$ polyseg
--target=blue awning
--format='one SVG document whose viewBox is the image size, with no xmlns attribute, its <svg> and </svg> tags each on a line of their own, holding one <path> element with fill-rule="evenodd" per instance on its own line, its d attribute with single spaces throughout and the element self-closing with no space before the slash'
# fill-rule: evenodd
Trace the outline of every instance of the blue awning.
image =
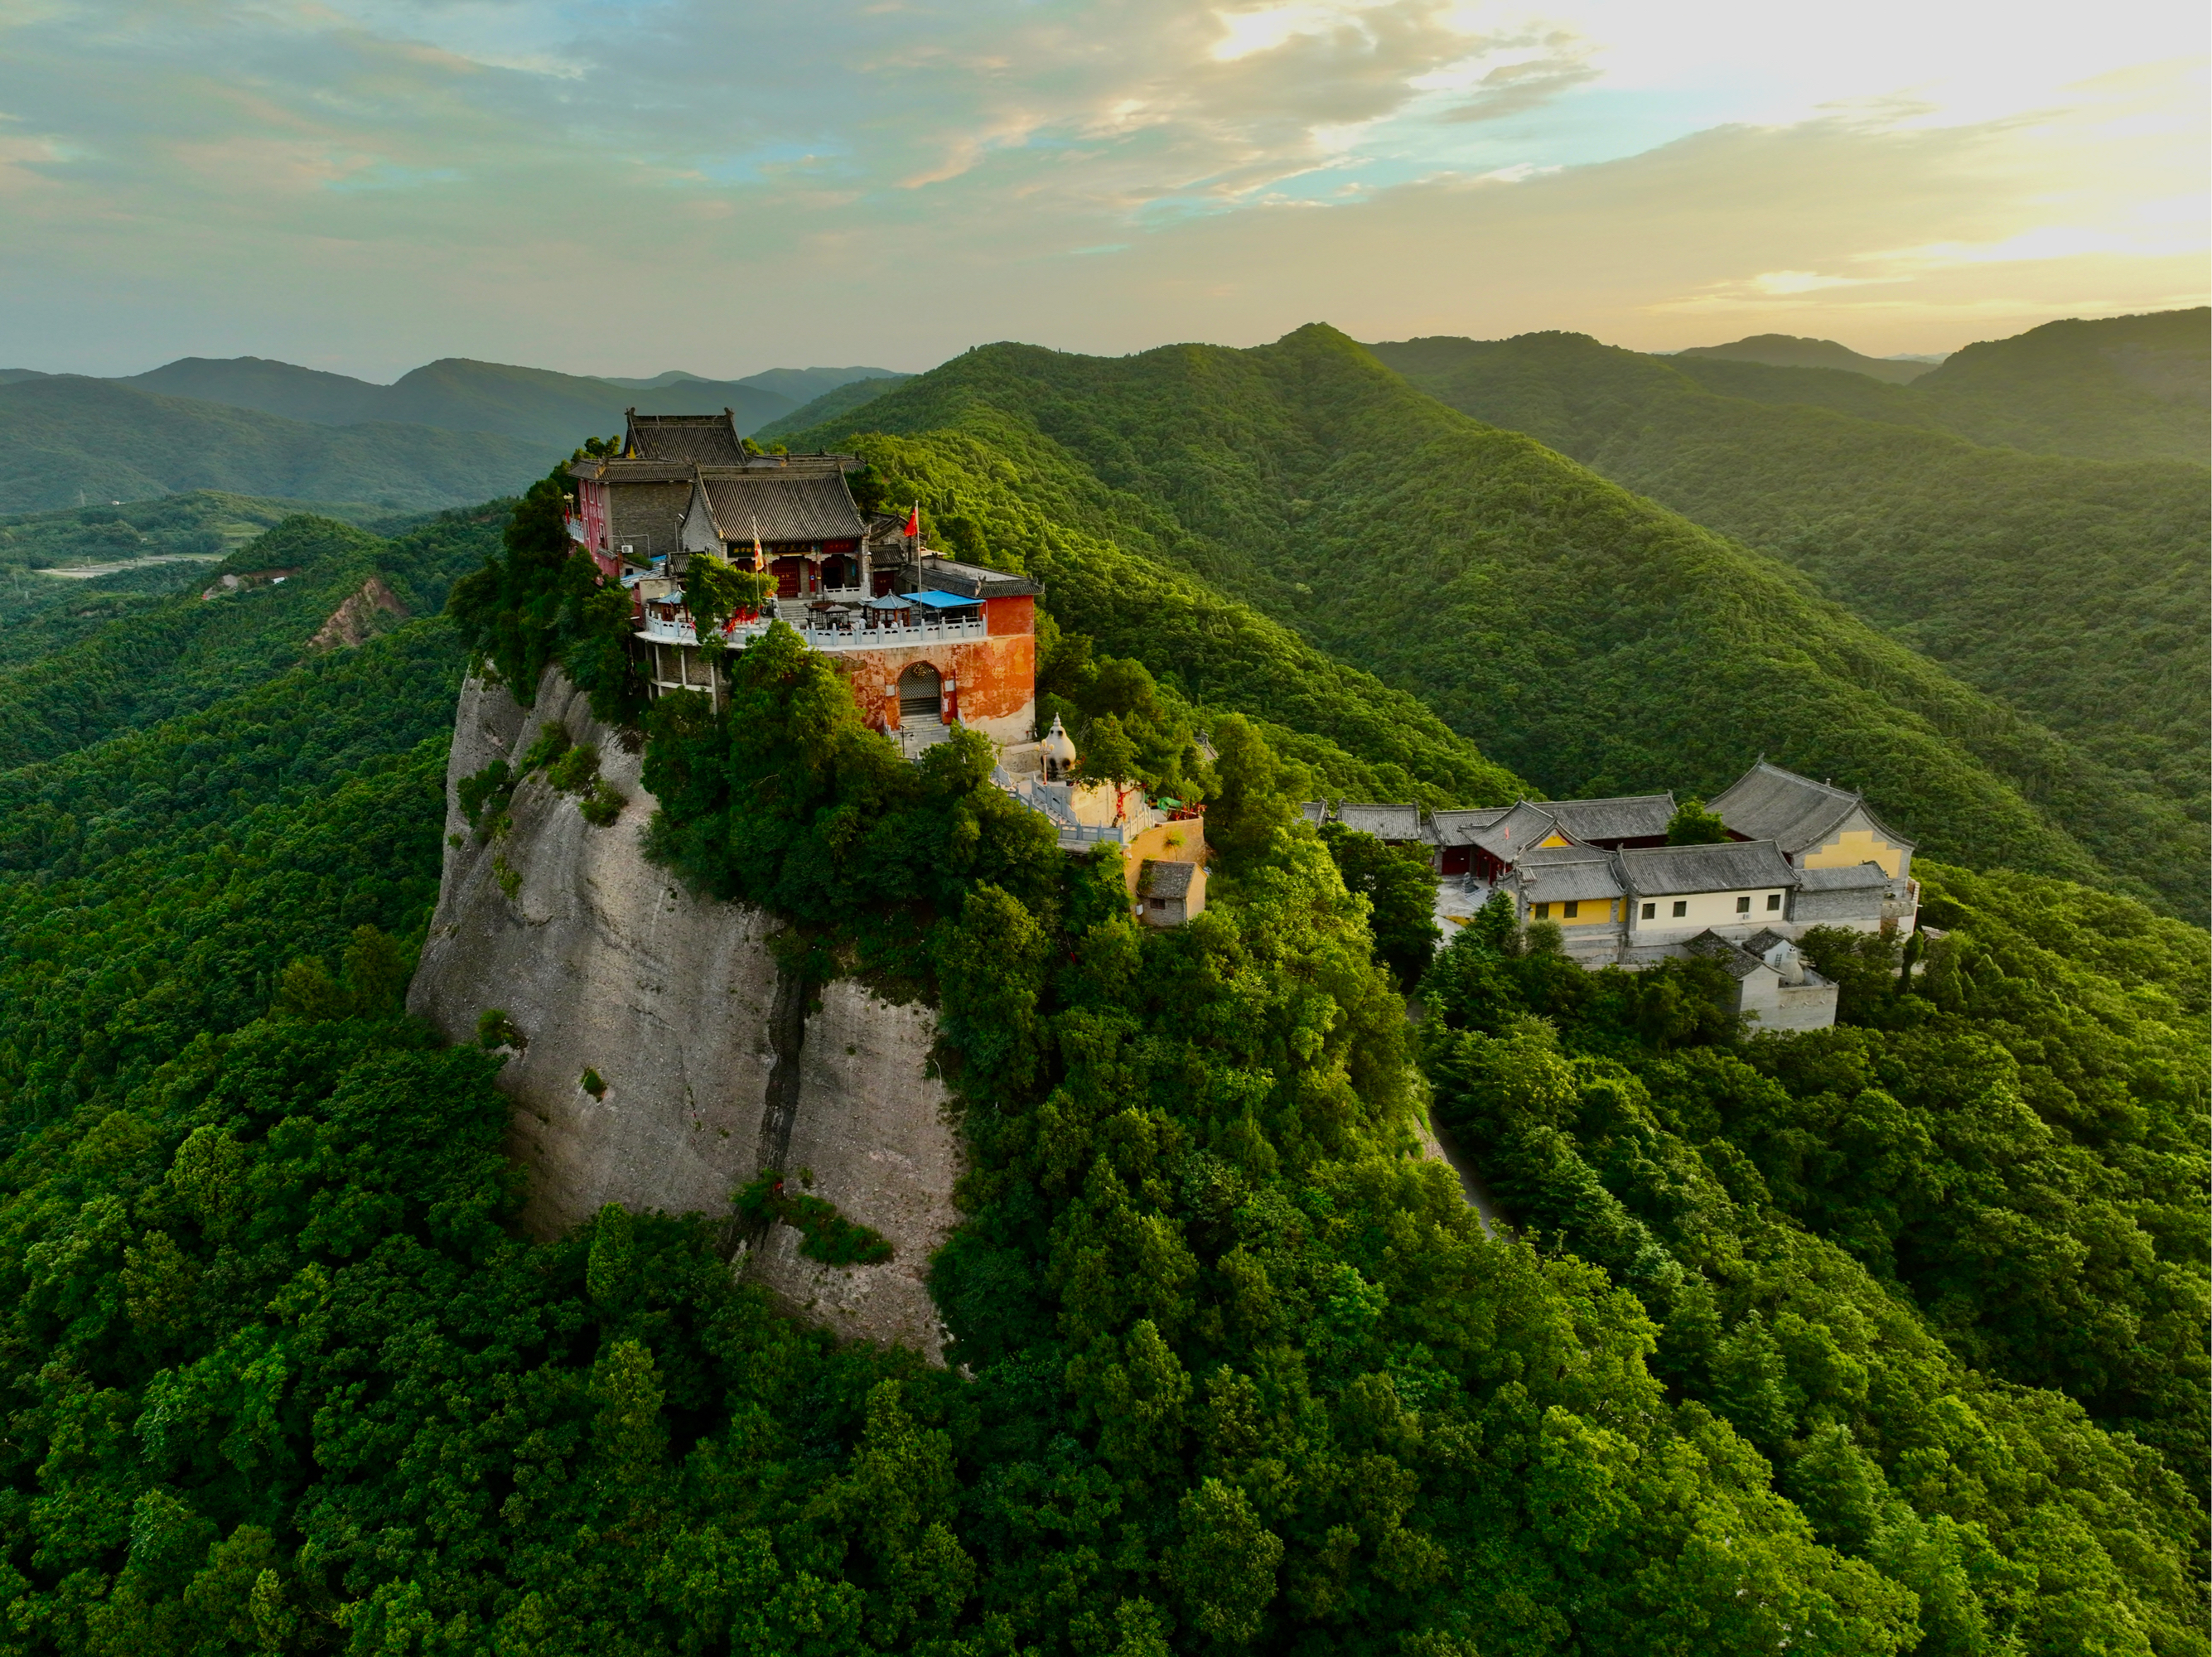
<svg viewBox="0 0 2212 1657">
<path fill-rule="evenodd" d="M 919 591 L 907 596 L 912 602 L 939 609 L 947 609 L 957 607 L 973 607 L 981 604 L 981 600 L 936 591 Z"/>
</svg>

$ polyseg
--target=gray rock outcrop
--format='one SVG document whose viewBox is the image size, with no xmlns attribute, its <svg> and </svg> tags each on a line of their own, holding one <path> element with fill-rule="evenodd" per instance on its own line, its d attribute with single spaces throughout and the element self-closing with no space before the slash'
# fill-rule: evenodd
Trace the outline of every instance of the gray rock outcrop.
<svg viewBox="0 0 2212 1657">
<path fill-rule="evenodd" d="M 939 1358 L 943 1332 L 925 1284 L 929 1259 L 958 1219 L 950 1199 L 961 1157 L 946 1092 L 929 1068 L 935 1016 L 927 1006 L 890 1004 L 849 980 L 805 988 L 782 975 L 769 942 L 775 923 L 760 912 L 694 895 L 643 856 L 639 838 L 655 806 L 640 781 L 640 763 L 555 668 L 526 711 L 501 689 L 471 680 L 462 691 L 447 776 L 447 835 L 441 896 L 408 1003 L 454 1041 L 473 1041 L 483 1012 L 502 1010 L 522 1037 L 499 1083 L 514 1103 L 509 1148 L 532 1174 L 525 1228 L 550 1235 L 605 1205 L 728 1216 L 732 1193 L 772 1166 L 890 1241 L 889 1261 L 847 1268 L 823 1266 L 799 1254 L 800 1234 L 780 1224 L 751 1239 L 732 1229 L 737 1268 L 840 1334 L 909 1344 Z M 628 798 L 617 821 L 597 828 L 539 775 L 516 787 L 505 833 L 479 844 L 458 801 L 457 785 L 498 758 L 514 763 L 551 723 L 599 747 L 601 775 Z"/>
</svg>

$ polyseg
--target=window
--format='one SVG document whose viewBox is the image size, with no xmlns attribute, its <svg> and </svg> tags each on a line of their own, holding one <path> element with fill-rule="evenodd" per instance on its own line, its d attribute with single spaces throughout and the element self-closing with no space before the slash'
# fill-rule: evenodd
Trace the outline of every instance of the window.
<svg viewBox="0 0 2212 1657">
<path fill-rule="evenodd" d="M 1169 907 L 1169 902 L 1167 899 L 1156 897 L 1151 900 L 1151 907 L 1155 911 L 1165 912 Z"/>
<path fill-rule="evenodd" d="M 1672 904 L 1672 917 L 1681 918 L 1686 915 L 1687 905 L 1686 901 L 1677 901 Z"/>
<path fill-rule="evenodd" d="M 1575 919 L 1578 916 L 1579 901 L 1568 901 L 1563 904 L 1563 918 L 1571 920 Z"/>
<path fill-rule="evenodd" d="M 1646 920 L 1656 919 L 1656 904 L 1649 902 L 1642 904 L 1640 911 L 1640 919 Z"/>
<path fill-rule="evenodd" d="M 1534 918 L 1540 920 L 1548 919 L 1551 907 L 1550 902 L 1540 902 L 1534 906 Z"/>
<path fill-rule="evenodd" d="M 1740 914 L 1748 914 L 1751 910 L 1751 898 L 1748 895 L 1737 897 L 1735 905 L 1736 912 Z"/>
<path fill-rule="evenodd" d="M 1778 911 L 1782 907 L 1782 895 L 1779 892 L 1768 895 L 1765 901 L 1765 907 L 1769 912 Z"/>
</svg>

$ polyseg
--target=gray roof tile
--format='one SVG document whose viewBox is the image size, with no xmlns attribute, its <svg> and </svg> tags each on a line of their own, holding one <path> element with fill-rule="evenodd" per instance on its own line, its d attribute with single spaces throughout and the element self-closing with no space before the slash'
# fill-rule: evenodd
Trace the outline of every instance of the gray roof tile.
<svg viewBox="0 0 2212 1657">
<path fill-rule="evenodd" d="M 1801 880 L 1772 841 L 1760 841 L 1705 845 L 1627 849 L 1616 853 L 1628 887 L 1641 896 L 1796 887 Z"/>
<path fill-rule="evenodd" d="M 629 411 L 626 446 L 646 458 L 701 464 L 743 464 L 746 458 L 728 410 L 716 415 L 641 415 Z"/>
<path fill-rule="evenodd" d="M 1663 836 L 1675 808 L 1672 793 L 1589 800 L 1547 801 L 1540 805 L 1572 837 L 1588 842 Z"/>
<path fill-rule="evenodd" d="M 1456 847 L 1472 844 L 1477 833 L 1497 823 L 1512 808 L 1503 806 L 1435 810 L 1430 812 L 1430 822 L 1437 843 L 1444 847 Z"/>
<path fill-rule="evenodd" d="M 1774 840 L 1786 854 L 1794 855 L 1820 842 L 1855 807 L 1865 809 L 1862 795 L 1807 778 L 1761 760 L 1708 804 L 1730 828 L 1753 840 Z M 1911 846 L 1884 828 L 1883 833 L 1893 844 Z"/>
<path fill-rule="evenodd" d="M 1893 878 L 1878 865 L 1869 861 L 1848 867 L 1827 867 L 1799 871 L 1800 883 L 1807 890 L 1838 890 L 1888 886 Z"/>
<path fill-rule="evenodd" d="M 1763 961 L 1708 929 L 1686 943 L 1683 947 L 1687 952 L 1715 962 L 1733 977 L 1741 981 L 1761 969 L 1771 971 Z"/>
<path fill-rule="evenodd" d="M 1492 824 L 1475 832 L 1469 841 L 1504 863 L 1513 864 L 1520 854 L 1535 847 L 1559 828 L 1547 802 L 1540 804 L 1524 800 L 1517 803 Z"/>
<path fill-rule="evenodd" d="M 1138 886 L 1139 894 L 1151 897 L 1182 898 L 1188 896 L 1197 865 L 1188 861 L 1167 861 L 1146 859 L 1140 865 Z"/>
<path fill-rule="evenodd" d="M 1523 854 L 1508 878 L 1529 902 L 1617 898 L 1624 894 L 1613 853 L 1578 846 L 1537 848 Z"/>
<path fill-rule="evenodd" d="M 706 475 L 702 480 L 720 537 L 726 541 L 749 543 L 757 531 L 763 543 L 859 539 L 864 526 L 840 471 L 810 468 L 803 470 L 766 469 Z"/>
<path fill-rule="evenodd" d="M 922 559 L 917 568 L 923 587 L 972 598 L 993 598 L 1040 594 L 1043 590 L 1036 581 L 1015 574 L 942 558 Z"/>
<path fill-rule="evenodd" d="M 1385 841 L 1405 842 L 1426 842 L 1431 838 L 1421 820 L 1420 808 L 1415 804 L 1360 804 L 1341 803 L 1334 815 L 1346 828 L 1371 835 Z"/>
</svg>

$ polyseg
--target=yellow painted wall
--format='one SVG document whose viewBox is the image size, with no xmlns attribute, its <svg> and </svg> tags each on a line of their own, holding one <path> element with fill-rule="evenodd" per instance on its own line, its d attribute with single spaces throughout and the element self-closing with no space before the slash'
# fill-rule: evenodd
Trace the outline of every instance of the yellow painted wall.
<svg viewBox="0 0 2212 1657">
<path fill-rule="evenodd" d="M 1565 847 L 1571 843 L 1562 835 L 1555 832 L 1539 843 L 1539 848 Z"/>
<path fill-rule="evenodd" d="M 1133 901 L 1141 865 L 1146 859 L 1204 864 L 1206 859 L 1203 817 L 1162 822 L 1141 833 L 1126 844 L 1124 851 L 1125 887 Z"/>
<path fill-rule="evenodd" d="M 1872 860 L 1894 878 L 1900 871 L 1903 849 L 1891 846 L 1869 829 L 1848 829 L 1838 838 L 1804 857 L 1804 868 L 1850 868 Z"/>
<path fill-rule="evenodd" d="M 1616 918 L 1613 900 L 1579 900 L 1578 913 L 1571 918 L 1565 915 L 1564 901 L 1554 900 L 1548 902 L 1549 913 L 1547 918 L 1565 927 L 1571 926 L 1612 924 Z"/>
</svg>

